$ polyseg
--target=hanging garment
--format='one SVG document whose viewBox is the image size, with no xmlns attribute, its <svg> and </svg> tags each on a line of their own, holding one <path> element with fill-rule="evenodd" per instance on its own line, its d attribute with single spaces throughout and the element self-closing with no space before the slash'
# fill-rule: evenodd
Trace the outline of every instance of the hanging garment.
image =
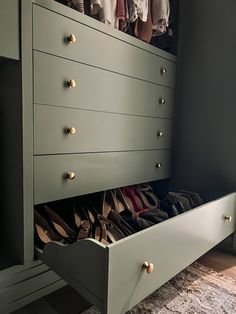
<svg viewBox="0 0 236 314">
<path fill-rule="evenodd" d="M 147 21 L 148 11 L 148 0 L 127 0 L 128 9 L 129 13 L 129 21 L 131 22 L 135 22 L 138 18 L 138 16 L 141 20 L 141 21 L 145 22 Z"/>
<path fill-rule="evenodd" d="M 122 30 L 123 31 L 125 27 L 126 21 L 126 1 L 124 0 L 117 0 L 116 14 L 116 18 L 118 19 L 119 26 L 119 30 Z"/>
<path fill-rule="evenodd" d="M 67 5 L 72 8 L 84 14 L 84 0 L 67 0 Z"/>
<path fill-rule="evenodd" d="M 152 11 L 151 4 L 151 0 L 149 0 L 148 3 L 148 13 L 146 22 L 142 21 L 140 17 L 138 17 L 137 21 L 136 19 L 134 31 L 135 37 L 136 37 L 148 43 L 151 41 L 152 37 L 152 32 L 153 34 L 152 27 L 152 20 L 151 9 Z"/>
<path fill-rule="evenodd" d="M 169 23 L 170 9 L 170 5 L 169 0 L 152 0 L 152 11 L 153 29 L 154 31 L 153 36 L 157 36 L 162 34 L 166 32 Z"/>
<path fill-rule="evenodd" d="M 111 26 L 118 29 L 119 27 L 119 21 L 116 16 L 116 12 L 117 0 L 91 0 L 91 15 L 98 15 L 98 19 L 102 22 Z"/>
</svg>

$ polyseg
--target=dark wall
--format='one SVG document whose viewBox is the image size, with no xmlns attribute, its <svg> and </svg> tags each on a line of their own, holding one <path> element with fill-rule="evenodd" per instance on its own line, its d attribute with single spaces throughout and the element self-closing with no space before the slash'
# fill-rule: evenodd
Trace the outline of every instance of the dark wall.
<svg viewBox="0 0 236 314">
<path fill-rule="evenodd" d="M 236 191 L 236 21 L 236 0 L 182 0 L 180 6 L 179 49 L 179 62 L 177 78 L 177 102 L 175 110 L 174 149 L 172 168 L 174 187 L 183 187 L 203 193 L 215 193 Z"/>
</svg>

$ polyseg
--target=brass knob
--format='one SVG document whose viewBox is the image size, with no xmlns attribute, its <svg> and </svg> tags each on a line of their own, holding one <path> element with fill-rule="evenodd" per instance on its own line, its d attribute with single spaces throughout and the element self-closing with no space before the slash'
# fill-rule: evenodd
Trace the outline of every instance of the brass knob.
<svg viewBox="0 0 236 314">
<path fill-rule="evenodd" d="M 73 80 L 67 81 L 67 86 L 71 88 L 77 87 L 76 86 L 76 81 L 72 79 Z"/>
<path fill-rule="evenodd" d="M 158 131 L 157 133 L 157 137 L 163 137 L 164 135 L 165 134 L 161 131 Z"/>
<path fill-rule="evenodd" d="M 226 216 L 225 215 L 224 220 L 228 222 L 232 222 L 232 216 Z"/>
<path fill-rule="evenodd" d="M 70 180 L 74 180 L 75 178 L 75 173 L 73 172 L 67 172 L 65 176 L 66 178 Z"/>
<path fill-rule="evenodd" d="M 163 167 L 162 163 L 156 163 L 155 167 L 158 168 L 162 168 Z"/>
<path fill-rule="evenodd" d="M 66 133 L 70 135 L 72 135 L 76 134 L 76 128 L 74 127 L 70 127 L 66 129 Z"/>
<path fill-rule="evenodd" d="M 74 34 L 70 34 L 67 38 L 67 41 L 70 43 L 75 43 L 76 41 L 76 36 Z"/>
<path fill-rule="evenodd" d="M 167 69 L 164 67 L 162 67 L 160 71 L 161 75 L 163 76 L 167 73 Z"/>
<path fill-rule="evenodd" d="M 145 269 L 148 274 L 153 272 L 154 269 L 154 265 L 152 263 L 144 262 L 142 266 L 142 268 L 144 271 Z"/>
<path fill-rule="evenodd" d="M 166 103 L 165 99 L 164 98 L 160 98 L 159 100 L 159 104 L 163 104 L 162 105 Z"/>
</svg>

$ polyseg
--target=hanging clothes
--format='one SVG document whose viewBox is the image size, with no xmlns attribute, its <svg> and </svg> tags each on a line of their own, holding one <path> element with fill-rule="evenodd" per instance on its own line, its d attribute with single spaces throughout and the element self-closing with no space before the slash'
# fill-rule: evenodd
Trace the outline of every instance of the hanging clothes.
<svg viewBox="0 0 236 314">
<path fill-rule="evenodd" d="M 67 5 L 72 8 L 84 14 L 84 0 L 67 0 Z"/>
<path fill-rule="evenodd" d="M 118 19 L 119 26 L 119 30 L 123 31 L 125 27 L 126 23 L 127 16 L 126 13 L 126 1 L 124 0 L 117 0 L 116 14 L 116 18 Z"/>
<path fill-rule="evenodd" d="M 145 22 L 147 21 L 148 11 L 148 0 L 127 0 L 128 9 L 129 13 L 129 21 L 131 22 L 135 22 L 138 18 L 138 16 L 141 20 L 141 21 Z"/>
<path fill-rule="evenodd" d="M 153 30 L 153 36 L 157 36 L 163 34 L 167 31 L 167 28 L 169 23 L 170 9 L 170 5 L 169 0 L 152 0 L 152 10 Z"/>
<path fill-rule="evenodd" d="M 117 18 L 116 14 L 117 0 L 91 0 L 91 11 L 90 11 L 92 16 L 98 15 L 98 19 L 102 22 L 111 26 L 118 29 L 119 27 L 119 21 Z"/>
<path fill-rule="evenodd" d="M 152 37 L 152 15 L 152 11 L 151 0 L 148 0 L 148 11 L 147 18 L 146 22 L 142 21 L 142 20 L 139 16 L 135 23 L 134 31 L 135 37 L 136 37 L 148 43 L 151 41 Z"/>
</svg>

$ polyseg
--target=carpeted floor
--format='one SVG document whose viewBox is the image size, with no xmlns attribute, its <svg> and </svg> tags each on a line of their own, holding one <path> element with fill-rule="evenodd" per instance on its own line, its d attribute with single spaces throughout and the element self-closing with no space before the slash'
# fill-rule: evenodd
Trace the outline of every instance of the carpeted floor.
<svg viewBox="0 0 236 314">
<path fill-rule="evenodd" d="M 227 314 L 236 314 L 236 281 L 231 278 L 216 272 L 211 269 L 196 262 L 184 270 L 156 291 L 133 308 L 126 314 L 167 314 L 171 313 L 186 314 Z M 82 313 L 85 314 L 94 314 L 101 313 L 94 307 L 93 307 Z"/>
</svg>

